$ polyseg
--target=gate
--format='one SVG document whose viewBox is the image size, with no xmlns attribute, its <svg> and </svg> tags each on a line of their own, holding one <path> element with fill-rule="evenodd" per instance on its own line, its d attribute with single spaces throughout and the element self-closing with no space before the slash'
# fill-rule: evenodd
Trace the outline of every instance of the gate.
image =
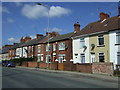
<svg viewBox="0 0 120 90">
<path fill-rule="evenodd" d="M 58 63 L 58 70 L 64 70 L 64 64 L 62 63 Z"/>
</svg>

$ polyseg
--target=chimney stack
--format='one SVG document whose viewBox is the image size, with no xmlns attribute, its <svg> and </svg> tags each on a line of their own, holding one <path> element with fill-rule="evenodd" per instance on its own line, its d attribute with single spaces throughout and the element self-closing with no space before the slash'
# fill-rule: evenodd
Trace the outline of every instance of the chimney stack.
<svg viewBox="0 0 120 90">
<path fill-rule="evenodd" d="M 79 32 L 80 30 L 80 26 L 79 22 L 78 22 L 74 24 L 74 32 Z"/>
<path fill-rule="evenodd" d="M 5 45 L 3 46 L 1 47 L 3 48 L 12 47 L 14 45 Z"/>
<path fill-rule="evenodd" d="M 31 37 L 27 36 L 25 37 L 25 41 L 27 41 L 31 40 Z"/>
<path fill-rule="evenodd" d="M 15 43 L 12 45 L 17 45 L 19 43 Z"/>
<path fill-rule="evenodd" d="M 100 21 L 104 21 L 102 20 L 106 19 L 110 17 L 107 13 L 101 12 L 100 15 Z"/>
<path fill-rule="evenodd" d="M 52 37 L 55 37 L 60 34 L 57 32 L 52 32 L 51 35 L 52 33 Z"/>
<path fill-rule="evenodd" d="M 43 37 L 43 35 L 41 34 L 36 34 L 36 37 L 39 38 Z"/>
<path fill-rule="evenodd" d="M 23 36 L 22 38 L 21 36 L 20 43 L 25 42 L 25 40 Z"/>
</svg>

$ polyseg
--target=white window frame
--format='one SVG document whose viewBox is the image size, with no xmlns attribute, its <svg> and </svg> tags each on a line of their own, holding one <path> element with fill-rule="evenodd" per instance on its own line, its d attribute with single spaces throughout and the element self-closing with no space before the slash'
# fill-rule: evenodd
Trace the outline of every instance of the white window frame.
<svg viewBox="0 0 120 90">
<path fill-rule="evenodd" d="M 118 37 L 120 37 L 120 31 L 117 31 L 116 34 L 116 44 L 120 44 L 120 40 L 118 40 Z"/>
<path fill-rule="evenodd" d="M 85 63 L 85 54 L 83 53 L 81 53 L 80 56 L 81 63 Z M 82 57 L 84 57 L 84 61 L 82 61 Z"/>
<path fill-rule="evenodd" d="M 46 47 L 46 51 L 50 51 L 51 48 L 50 44 L 47 44 Z"/>
<path fill-rule="evenodd" d="M 38 45 L 38 50 L 37 50 L 39 54 L 41 51 L 41 45 Z"/>
<path fill-rule="evenodd" d="M 80 38 L 80 48 L 83 48 L 85 46 L 85 38 Z M 84 45 L 82 45 L 83 43 Z"/>
<path fill-rule="evenodd" d="M 98 52 L 98 59 L 100 63 L 100 57 L 99 59 L 100 54 L 103 54 L 104 58 L 104 63 L 105 61 L 105 53 L 104 52 L 100 52 L 99 54 Z"/>
<path fill-rule="evenodd" d="M 51 55 L 46 55 L 46 63 L 50 63 L 51 61 L 50 62 L 51 58 Z M 48 57 L 50 57 L 49 59 L 48 61 Z"/>
<path fill-rule="evenodd" d="M 53 44 L 53 51 L 56 51 L 56 44 Z"/>
<path fill-rule="evenodd" d="M 58 56 L 59 60 L 58 58 L 58 63 L 63 63 L 63 61 L 65 58 L 65 54 L 59 54 Z M 63 60 L 60 60 L 61 59 Z"/>
<path fill-rule="evenodd" d="M 37 57 L 37 62 L 40 62 L 41 60 L 41 55 L 39 53 Z"/>
<path fill-rule="evenodd" d="M 118 55 L 120 58 L 120 52 L 117 52 L 117 64 L 120 65 L 120 60 L 118 64 Z"/>
<path fill-rule="evenodd" d="M 104 44 L 104 35 L 98 35 L 98 47 L 99 46 L 104 46 L 105 42 Z M 100 42 L 99 39 L 102 38 L 103 38 L 103 44 L 101 45 L 99 43 Z M 100 38 L 100 36 L 101 36 L 101 37 Z"/>
<path fill-rule="evenodd" d="M 59 48 L 59 50 L 65 50 L 65 42 L 62 42 L 58 44 Z M 64 44 L 64 48 L 63 46 Z"/>
</svg>

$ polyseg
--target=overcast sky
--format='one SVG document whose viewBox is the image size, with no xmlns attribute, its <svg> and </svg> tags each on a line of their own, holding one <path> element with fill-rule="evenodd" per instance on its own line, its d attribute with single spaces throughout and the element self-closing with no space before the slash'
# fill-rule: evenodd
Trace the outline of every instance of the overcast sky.
<svg viewBox="0 0 120 90">
<path fill-rule="evenodd" d="M 74 31 L 73 27 L 74 23 L 79 22 L 81 26 L 81 30 L 83 28 L 89 23 L 100 20 L 99 19 L 99 14 L 100 12 L 104 12 L 110 14 L 110 17 L 117 16 L 118 14 L 118 3 L 116 2 L 101 2 L 103 3 L 97 2 L 56 2 L 50 2 L 52 3 L 44 2 L 41 4 L 46 5 L 50 8 L 48 8 L 41 6 L 37 6 L 36 3 L 28 2 L 24 3 L 16 2 L 4 2 L 0 8 L 0 12 L 2 12 L 2 35 L 2 40 L 3 45 L 6 44 L 11 44 L 14 42 L 19 42 L 19 39 L 23 36 L 30 36 L 34 39 L 36 34 L 41 34 L 45 35 L 48 25 L 48 12 L 49 10 L 50 20 L 50 31 L 56 31 L 60 33 L 61 34 L 69 33 Z"/>
</svg>

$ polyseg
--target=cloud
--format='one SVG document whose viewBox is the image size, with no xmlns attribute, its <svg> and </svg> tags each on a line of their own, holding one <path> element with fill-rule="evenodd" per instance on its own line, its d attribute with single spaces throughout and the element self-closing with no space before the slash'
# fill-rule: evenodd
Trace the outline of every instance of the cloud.
<svg viewBox="0 0 120 90">
<path fill-rule="evenodd" d="M 46 7 L 42 6 L 35 5 L 37 6 L 27 5 L 28 4 L 24 5 L 24 7 L 22 9 L 22 14 L 28 18 L 33 19 L 37 19 L 43 17 L 48 17 L 48 9 Z M 50 17 L 59 17 L 63 15 L 69 14 L 71 11 L 68 9 L 58 6 L 54 7 L 56 6 L 51 6 L 49 10 L 49 13 Z"/>
<path fill-rule="evenodd" d="M 4 7 L 0 6 L 0 12 L 1 12 L 5 13 L 10 14 L 9 9 L 8 11 L 7 7 Z"/>
<path fill-rule="evenodd" d="M 14 23 L 14 19 L 10 18 L 9 18 L 6 20 L 10 23 Z"/>
<path fill-rule="evenodd" d="M 12 37 L 7 39 L 9 40 L 7 41 L 12 42 L 18 42 L 19 40 Z"/>
<path fill-rule="evenodd" d="M 33 39 L 37 37 L 34 35 L 29 36 Z"/>
<path fill-rule="evenodd" d="M 63 15 L 66 15 L 72 12 L 68 9 L 58 6 L 54 7 L 56 6 L 51 6 L 50 9 L 50 16 L 53 17 L 57 17 L 55 16 L 59 17 Z"/>
<path fill-rule="evenodd" d="M 62 30 L 62 29 L 54 27 L 54 28 L 49 29 L 50 32 L 61 32 Z M 48 30 L 48 28 L 43 29 L 47 32 Z"/>
</svg>

